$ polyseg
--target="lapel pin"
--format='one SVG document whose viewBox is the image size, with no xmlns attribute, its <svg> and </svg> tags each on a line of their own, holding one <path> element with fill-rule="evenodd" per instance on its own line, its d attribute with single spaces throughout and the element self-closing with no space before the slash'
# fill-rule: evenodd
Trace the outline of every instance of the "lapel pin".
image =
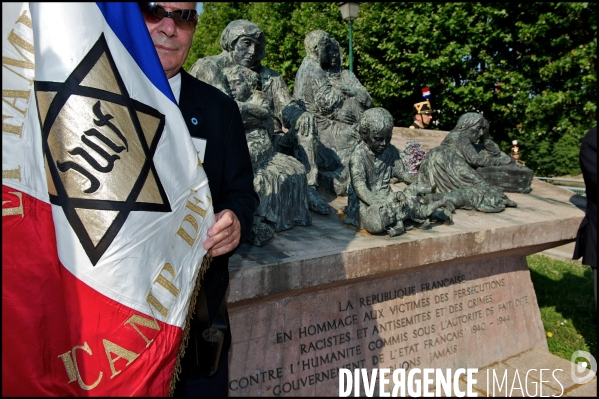
<svg viewBox="0 0 599 399">
<path fill-rule="evenodd" d="M 199 124 L 198 123 L 198 121 L 194 116 L 192 119 L 191 117 L 191 122 L 195 125 Z"/>
</svg>

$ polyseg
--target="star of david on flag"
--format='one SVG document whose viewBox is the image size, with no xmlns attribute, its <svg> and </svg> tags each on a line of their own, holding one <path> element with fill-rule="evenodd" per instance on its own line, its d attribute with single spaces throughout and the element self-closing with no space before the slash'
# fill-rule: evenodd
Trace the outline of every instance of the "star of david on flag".
<svg viewBox="0 0 599 399">
<path fill-rule="evenodd" d="M 203 245 L 214 217 L 208 181 L 136 3 L 3 3 L 2 136 L 2 394 L 12 396 L 165 396 L 172 392 L 186 338 L 189 317 L 201 279 L 209 264 Z"/>
</svg>

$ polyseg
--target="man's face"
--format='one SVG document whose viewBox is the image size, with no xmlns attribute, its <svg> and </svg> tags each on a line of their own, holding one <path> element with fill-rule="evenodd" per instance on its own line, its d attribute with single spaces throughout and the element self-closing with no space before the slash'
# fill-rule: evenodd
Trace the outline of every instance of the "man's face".
<svg viewBox="0 0 599 399">
<path fill-rule="evenodd" d="M 433 117 L 432 114 L 420 114 L 421 118 L 421 120 L 424 126 L 425 126 L 429 125 Z"/>
<path fill-rule="evenodd" d="M 382 154 L 387 146 L 388 146 L 391 140 L 392 133 L 392 129 L 384 129 L 386 130 L 379 131 L 369 134 L 367 138 L 366 143 L 372 152 L 378 155 Z"/>
<path fill-rule="evenodd" d="M 176 75 L 185 61 L 191 46 L 193 35 L 195 31 L 195 23 L 190 23 L 190 21 L 176 21 L 172 18 L 165 17 L 160 18 L 148 12 L 142 12 L 143 17 L 167 77 L 170 78 Z M 166 2 L 162 3 L 155 3 L 167 11 L 172 12 L 178 10 L 195 9 L 196 3 L 190 2 Z"/>
<path fill-rule="evenodd" d="M 265 44 L 260 40 L 256 40 L 247 36 L 241 36 L 236 42 L 234 47 L 233 56 L 235 63 L 248 68 L 251 68 L 261 61 L 265 54 Z"/>
</svg>

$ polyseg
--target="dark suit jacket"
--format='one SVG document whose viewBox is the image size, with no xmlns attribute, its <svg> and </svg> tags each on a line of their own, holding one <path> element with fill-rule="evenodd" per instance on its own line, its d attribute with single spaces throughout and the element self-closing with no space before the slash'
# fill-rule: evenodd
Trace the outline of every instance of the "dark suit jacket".
<svg viewBox="0 0 599 399">
<path fill-rule="evenodd" d="M 203 138 L 207 140 L 203 165 L 208 178 L 215 214 L 227 208 L 232 210 L 239 219 L 241 226 L 241 243 L 246 238 L 253 224 L 253 214 L 259 204 L 259 199 L 253 188 L 253 172 L 247 143 L 240 113 L 235 101 L 219 90 L 195 78 L 181 69 L 182 80 L 179 107 L 192 137 Z M 202 284 L 205 290 L 209 315 L 211 321 L 224 297 L 229 283 L 228 262 L 231 253 L 214 258 L 204 277 Z M 229 338 L 222 350 L 227 352 Z M 193 341 L 193 335 L 190 335 L 190 346 Z M 195 334 L 192 323 L 191 334 Z M 195 351 L 187 350 L 185 355 Z M 191 122 L 194 117 L 197 124 Z"/>
<path fill-rule="evenodd" d="M 597 126 L 591 128 L 584 138 L 581 147 L 579 158 L 586 189 L 587 205 L 585 218 L 582 221 L 577 234 L 576 243 L 573 259 L 578 259 L 582 256 L 582 263 L 590 266 L 595 269 L 597 268 L 597 168 Z"/>
</svg>

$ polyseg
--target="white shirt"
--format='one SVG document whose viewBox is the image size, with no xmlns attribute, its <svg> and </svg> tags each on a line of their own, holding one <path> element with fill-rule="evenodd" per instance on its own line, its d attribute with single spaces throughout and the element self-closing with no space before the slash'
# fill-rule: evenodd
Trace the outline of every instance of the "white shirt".
<svg viewBox="0 0 599 399">
<path fill-rule="evenodd" d="M 178 105 L 180 96 L 181 88 L 181 73 L 179 72 L 174 76 L 169 79 L 168 80 L 170 86 L 174 96 L 177 102 Z"/>
</svg>

